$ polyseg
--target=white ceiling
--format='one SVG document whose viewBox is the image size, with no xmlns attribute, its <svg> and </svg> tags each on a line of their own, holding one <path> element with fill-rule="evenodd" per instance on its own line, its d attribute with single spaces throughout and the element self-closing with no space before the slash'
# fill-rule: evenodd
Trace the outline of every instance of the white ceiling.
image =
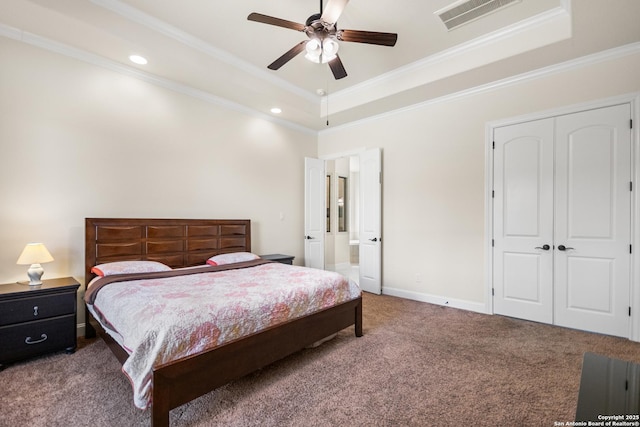
<svg viewBox="0 0 640 427">
<path fill-rule="evenodd" d="M 0 5 L 0 34 L 109 68 L 231 108 L 268 115 L 271 107 L 278 106 L 284 111 L 275 120 L 297 128 L 314 131 L 326 128 L 327 111 L 332 126 L 343 124 L 600 51 L 640 41 L 640 0 L 522 0 L 449 32 L 434 12 L 453 4 L 456 0 L 350 0 L 338 22 L 338 28 L 398 33 L 396 47 L 341 42 L 340 56 L 349 76 L 336 82 L 327 65 L 312 64 L 301 54 L 277 71 L 268 70 L 266 66 L 306 37 L 303 33 L 246 20 L 249 13 L 255 12 L 301 23 L 320 9 L 319 0 L 227 1 L 213 0 L 1 0 Z M 145 56 L 150 62 L 142 67 L 127 60 L 132 52 Z M 329 94 L 328 99 L 317 94 L 319 89 Z"/>
</svg>

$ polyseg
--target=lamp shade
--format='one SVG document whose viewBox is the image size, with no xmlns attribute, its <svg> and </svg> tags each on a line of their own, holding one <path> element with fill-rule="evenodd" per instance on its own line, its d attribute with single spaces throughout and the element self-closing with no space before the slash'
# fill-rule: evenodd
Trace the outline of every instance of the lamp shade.
<svg viewBox="0 0 640 427">
<path fill-rule="evenodd" d="M 51 262 L 54 260 L 52 256 L 47 249 L 44 244 L 40 243 L 28 243 L 25 247 L 18 259 L 17 262 L 18 265 L 24 265 L 37 264 Z"/>
</svg>

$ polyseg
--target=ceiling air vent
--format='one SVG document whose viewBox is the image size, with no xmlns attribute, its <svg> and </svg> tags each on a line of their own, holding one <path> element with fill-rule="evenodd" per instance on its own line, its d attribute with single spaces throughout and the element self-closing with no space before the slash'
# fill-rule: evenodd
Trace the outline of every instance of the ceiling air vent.
<svg viewBox="0 0 640 427">
<path fill-rule="evenodd" d="M 448 7 L 435 12 L 440 18 L 449 31 L 457 27 L 486 15 L 491 13 L 501 8 L 513 3 L 519 2 L 522 0 L 466 0 L 456 2 Z"/>
</svg>

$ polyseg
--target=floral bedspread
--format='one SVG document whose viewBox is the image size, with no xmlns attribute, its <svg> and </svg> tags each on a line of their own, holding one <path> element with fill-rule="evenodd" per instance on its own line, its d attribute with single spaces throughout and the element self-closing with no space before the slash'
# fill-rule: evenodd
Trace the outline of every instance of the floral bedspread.
<svg viewBox="0 0 640 427">
<path fill-rule="evenodd" d="M 361 292 L 356 284 L 338 273 L 277 263 L 268 263 L 253 267 L 164 278 L 145 279 L 111 283 L 99 289 L 92 308 L 112 330 L 122 337 L 121 343 L 130 354 L 122 369 L 132 383 L 134 394 L 134 404 L 143 410 L 151 403 L 152 367 L 203 351 L 279 323 L 306 315 L 358 297 Z"/>
</svg>

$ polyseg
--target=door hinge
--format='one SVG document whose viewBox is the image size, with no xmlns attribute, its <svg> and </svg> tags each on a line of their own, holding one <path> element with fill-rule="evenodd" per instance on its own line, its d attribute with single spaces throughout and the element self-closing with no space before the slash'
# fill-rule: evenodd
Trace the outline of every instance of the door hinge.
<svg viewBox="0 0 640 427">
<path fill-rule="evenodd" d="M 630 243 L 629 248 L 629 253 L 632 254 L 632 246 Z"/>
<path fill-rule="evenodd" d="M 628 311 L 629 318 L 631 315 L 631 306 L 629 306 Z"/>
<path fill-rule="evenodd" d="M 630 191 L 633 191 L 633 183 L 631 180 L 630 184 L 629 189 L 630 187 Z"/>
<path fill-rule="evenodd" d="M 382 184 L 382 173 L 380 170 L 379 175 L 379 183 Z"/>
<path fill-rule="evenodd" d="M 492 247 L 494 247 L 494 243 L 495 243 L 493 238 L 492 241 Z"/>
<path fill-rule="evenodd" d="M 495 192 L 496 191 L 492 190 L 492 198 L 496 197 L 495 196 Z"/>
<path fill-rule="evenodd" d="M 495 290 L 496 289 L 492 288 L 492 296 L 495 296 Z"/>
<path fill-rule="evenodd" d="M 634 120 L 630 119 L 630 129 L 633 129 L 633 121 Z"/>
<path fill-rule="evenodd" d="M 492 149 L 495 149 L 495 141 L 493 141 L 492 144 Z"/>
</svg>

